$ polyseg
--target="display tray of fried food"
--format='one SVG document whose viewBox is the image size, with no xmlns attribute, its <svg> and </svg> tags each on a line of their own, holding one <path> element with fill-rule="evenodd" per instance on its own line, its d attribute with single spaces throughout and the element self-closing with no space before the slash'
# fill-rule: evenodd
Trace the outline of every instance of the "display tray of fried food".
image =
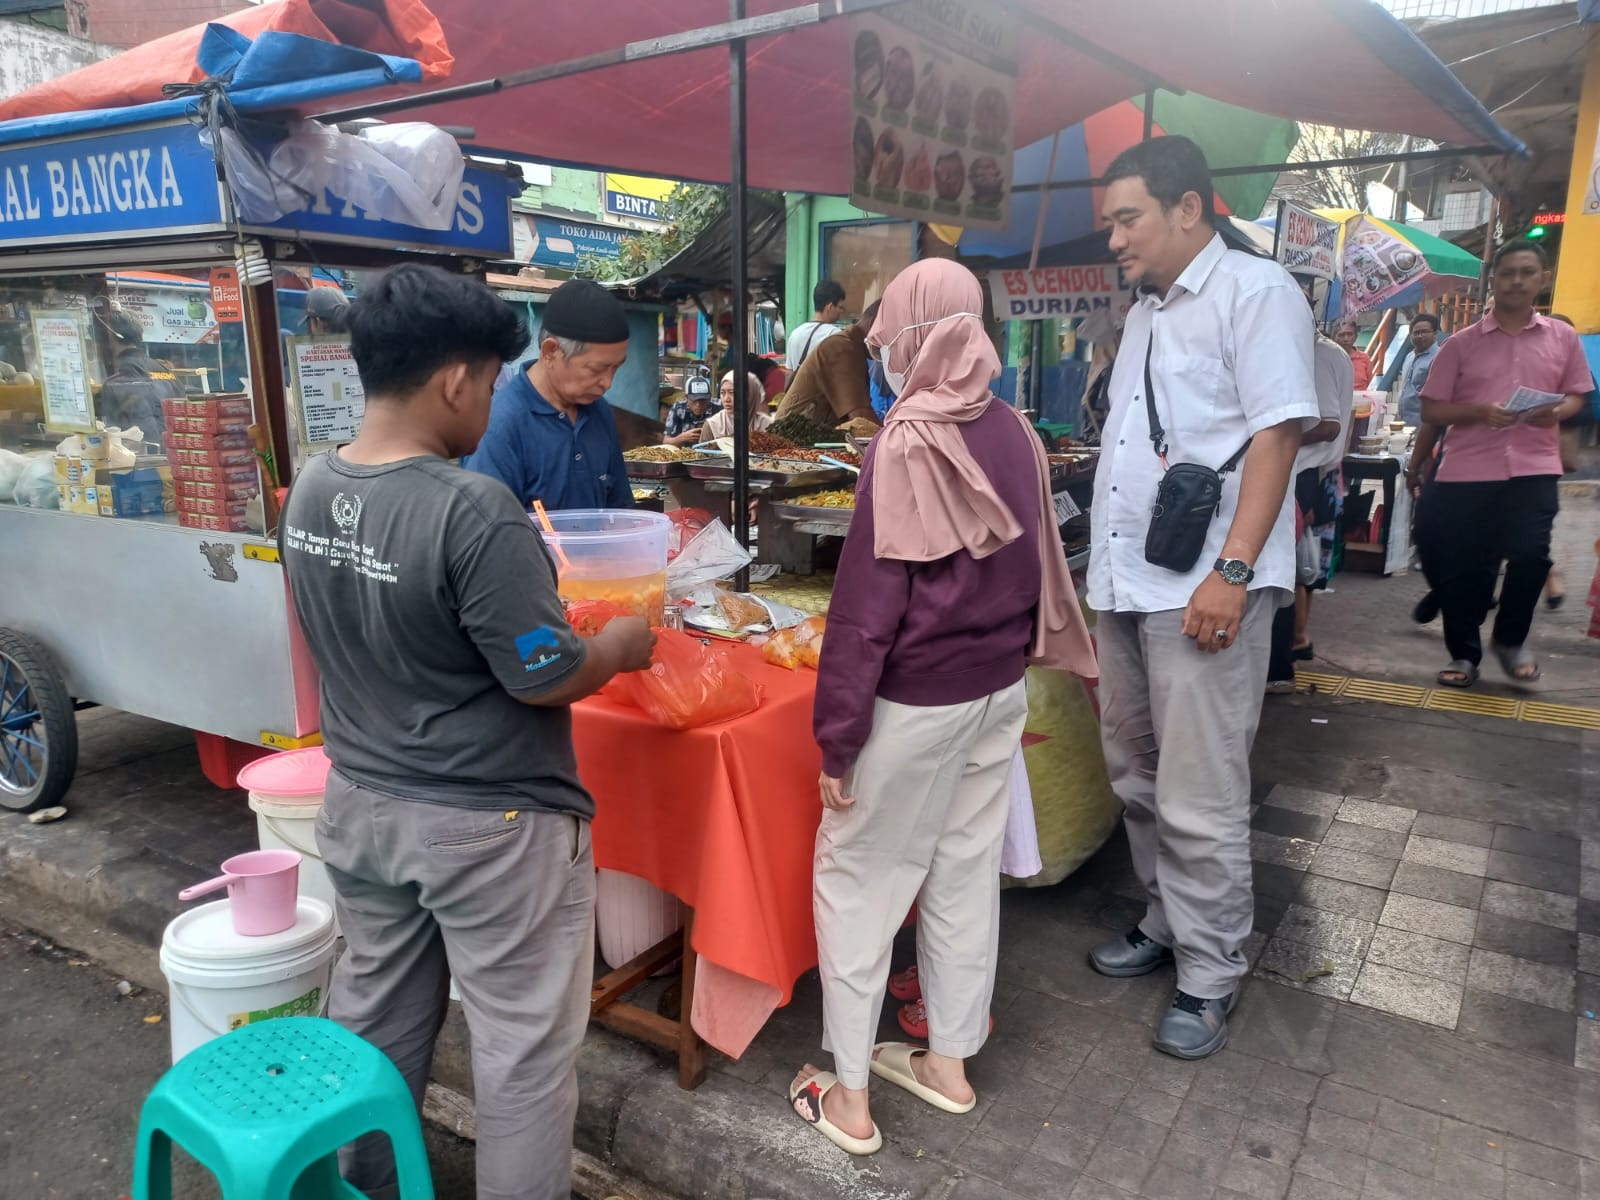
<svg viewBox="0 0 1600 1200">
<path fill-rule="evenodd" d="M 829 449 L 796 449 L 783 451 L 781 457 L 788 461 L 814 463 L 822 462 L 824 456 L 852 466 L 860 466 L 863 461 L 862 455 L 853 450 L 836 447 Z"/>
<path fill-rule="evenodd" d="M 628 462 L 661 463 L 685 462 L 705 457 L 703 453 L 690 448 L 658 445 L 637 448 L 624 452 L 623 458 Z"/>
<path fill-rule="evenodd" d="M 708 460 L 710 456 L 686 447 L 671 447 L 657 445 L 625 451 L 623 455 L 629 476 L 644 479 L 661 479 L 686 475 L 686 464 Z"/>
<path fill-rule="evenodd" d="M 752 432 L 749 436 L 749 448 L 751 452 L 761 454 L 773 454 L 795 449 L 795 443 L 783 437 L 775 435 L 768 431 Z"/>
<path fill-rule="evenodd" d="M 769 456 L 752 456 L 748 460 L 748 479 L 754 483 L 785 488 L 821 485 L 840 482 L 849 474 L 845 469 L 818 462 L 795 461 Z M 734 463 L 725 457 L 686 465 L 690 477 L 703 480 L 731 481 L 734 476 Z"/>
<path fill-rule="evenodd" d="M 854 491 L 849 489 L 839 489 L 813 493 L 795 498 L 788 502 L 796 506 L 832 509 L 852 509 L 855 505 L 856 496 Z"/>
</svg>

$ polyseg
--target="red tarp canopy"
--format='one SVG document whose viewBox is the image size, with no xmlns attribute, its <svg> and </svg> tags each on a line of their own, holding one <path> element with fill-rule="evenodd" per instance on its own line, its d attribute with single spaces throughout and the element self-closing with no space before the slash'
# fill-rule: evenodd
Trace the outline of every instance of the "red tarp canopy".
<svg viewBox="0 0 1600 1200">
<path fill-rule="evenodd" d="M 1413 35 L 1370 0 L 1137 0 L 1115 6 L 1102 0 L 999 0 L 992 13 L 1018 22 L 1022 47 L 1015 144 L 1025 145 L 1160 83 L 1267 114 L 1346 127 L 1409 133 L 1460 144 L 1516 145 Z M 474 128 L 473 147 L 514 157 L 608 166 L 644 174 L 717 181 L 728 179 L 728 54 L 716 46 L 663 58 L 623 64 L 493 95 L 416 109 L 399 117 Z M 421 60 L 430 85 L 467 83 L 726 21 L 726 0 L 608 0 L 587 4 L 545 1 L 513 11 L 482 0 L 276 0 L 225 19 L 247 35 L 271 29 L 311 34 Z M 748 105 L 749 183 L 755 187 L 842 194 L 849 190 L 851 20 L 843 19 L 750 42 Z M 202 29 L 196 26 L 23 93 L 0 106 L 0 120 L 160 100 L 163 83 L 196 81 L 195 53 Z M 749 0 L 751 17 L 794 7 L 788 0 Z"/>
</svg>

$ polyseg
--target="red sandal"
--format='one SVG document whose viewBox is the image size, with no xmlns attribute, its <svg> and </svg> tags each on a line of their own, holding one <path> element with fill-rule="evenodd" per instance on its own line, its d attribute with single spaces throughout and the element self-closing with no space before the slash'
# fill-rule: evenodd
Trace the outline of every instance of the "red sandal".
<svg viewBox="0 0 1600 1200">
<path fill-rule="evenodd" d="M 904 1005 L 897 1013 L 897 1022 L 908 1037 L 922 1041 L 927 1041 L 929 1036 L 929 1028 L 924 1004 L 920 998 Z M 992 1035 L 995 1026 L 994 1019 L 991 1013 L 988 1024 L 989 1031 Z"/>
<path fill-rule="evenodd" d="M 913 964 L 900 973 L 891 976 L 888 985 L 889 994 L 894 998 L 903 1002 L 910 1002 L 920 1000 L 922 994 L 917 965 Z"/>
</svg>

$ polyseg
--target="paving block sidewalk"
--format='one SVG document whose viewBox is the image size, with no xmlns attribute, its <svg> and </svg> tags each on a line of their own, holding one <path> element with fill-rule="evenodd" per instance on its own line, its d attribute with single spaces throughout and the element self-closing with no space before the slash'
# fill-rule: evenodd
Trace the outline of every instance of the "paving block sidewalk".
<svg viewBox="0 0 1600 1200">
<path fill-rule="evenodd" d="M 1172 976 L 1105 980 L 1084 965 L 1088 946 L 1135 921 L 1140 911 L 1120 837 L 1062 886 L 1006 895 L 995 1035 L 971 1068 L 981 1102 L 968 1117 L 948 1117 L 885 1085 L 874 1090 L 886 1147 L 876 1158 L 852 1162 L 789 1112 L 783 1090 L 802 1061 L 819 1058 L 819 987 L 811 975 L 739 1062 L 719 1058 L 703 1088 L 684 1094 L 658 1055 L 598 1030 L 581 1055 L 580 1148 L 670 1196 L 779 1198 L 1167 1200 L 1600 1200 L 1600 1020 L 1600 921 L 1600 733 L 1317 695 L 1270 699 L 1256 747 L 1254 966 L 1225 1052 L 1201 1064 L 1182 1064 L 1150 1049 L 1150 1029 L 1171 996 Z M 208 787 L 184 732 L 112 712 L 83 713 L 84 761 L 65 822 L 40 827 L 0 814 L 0 887 L 15 922 L 52 933 L 67 918 L 108 931 L 146 955 L 146 976 L 178 891 L 255 837 L 243 796 Z M 435 1073 L 448 1087 L 471 1089 L 459 1019 L 453 1019 Z M 887 1008 L 883 1037 L 898 1036 Z"/>
</svg>

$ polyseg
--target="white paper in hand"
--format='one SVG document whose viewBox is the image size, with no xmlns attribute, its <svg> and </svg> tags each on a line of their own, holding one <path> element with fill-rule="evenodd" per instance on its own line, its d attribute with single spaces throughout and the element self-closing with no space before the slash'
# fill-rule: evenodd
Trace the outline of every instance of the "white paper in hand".
<svg viewBox="0 0 1600 1200">
<path fill-rule="evenodd" d="M 1560 405 L 1566 398 L 1561 394 L 1543 392 L 1531 388 L 1518 386 L 1504 406 L 1508 412 L 1517 413 L 1522 421 L 1528 421 L 1542 413 Z"/>
</svg>

